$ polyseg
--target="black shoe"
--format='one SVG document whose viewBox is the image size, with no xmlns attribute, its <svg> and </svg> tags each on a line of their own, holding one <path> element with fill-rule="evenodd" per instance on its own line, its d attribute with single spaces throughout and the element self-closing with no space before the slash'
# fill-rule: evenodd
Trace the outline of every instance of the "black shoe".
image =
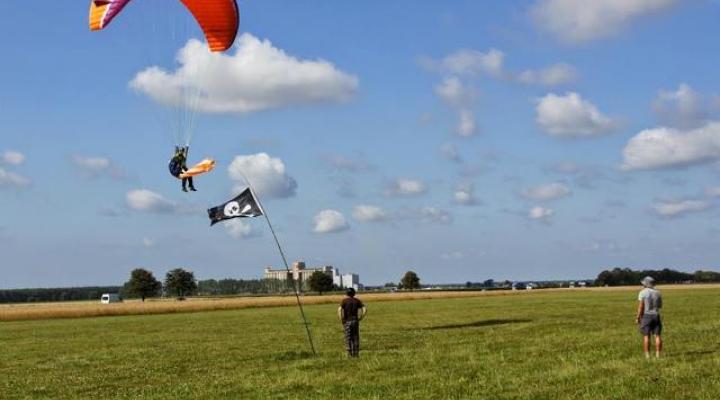
<svg viewBox="0 0 720 400">
<path fill-rule="evenodd" d="M 197 191 L 194 187 L 190 187 L 190 190 L 193 191 Z"/>
<path fill-rule="evenodd" d="M 182 190 L 184 192 L 188 192 L 187 188 L 183 187 Z"/>
</svg>

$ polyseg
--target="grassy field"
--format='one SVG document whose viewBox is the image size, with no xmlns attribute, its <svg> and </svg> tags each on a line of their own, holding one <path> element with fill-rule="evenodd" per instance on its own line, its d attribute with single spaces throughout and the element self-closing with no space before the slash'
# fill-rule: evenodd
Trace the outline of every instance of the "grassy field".
<svg viewBox="0 0 720 400">
<path fill-rule="evenodd" d="M 296 308 L 289 307 L 259 308 L 174 314 L 1 322 L 0 327 L 0 399 L 11 399 L 369 399 L 720 399 L 720 346 L 718 342 L 720 289 L 666 289 L 664 313 L 666 352 L 663 359 L 646 361 L 640 351 L 640 338 L 634 325 L 635 293 L 630 291 L 539 291 L 519 295 L 367 302 L 370 312 L 362 327 L 362 352 L 359 360 L 345 358 L 340 324 L 336 320 L 334 304 L 309 305 L 307 309 L 319 356 L 311 357 Z"/>
</svg>

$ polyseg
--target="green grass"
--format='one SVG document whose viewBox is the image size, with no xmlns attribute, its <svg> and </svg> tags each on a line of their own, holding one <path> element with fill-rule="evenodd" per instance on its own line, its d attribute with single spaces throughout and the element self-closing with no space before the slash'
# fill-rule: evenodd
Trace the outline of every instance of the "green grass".
<svg viewBox="0 0 720 400">
<path fill-rule="evenodd" d="M 633 320 L 636 300 L 633 292 L 573 291 L 510 296 L 369 303 L 369 314 L 361 328 L 361 358 L 356 360 L 345 358 L 341 328 L 332 305 L 307 306 L 319 356 L 311 357 L 296 308 L 268 308 L 183 314 L 14 322 L 0 323 L 0 399 L 14 399 L 486 399 L 720 399 L 719 289 L 665 290 L 665 358 L 646 361 L 641 353 L 640 338 Z"/>
</svg>

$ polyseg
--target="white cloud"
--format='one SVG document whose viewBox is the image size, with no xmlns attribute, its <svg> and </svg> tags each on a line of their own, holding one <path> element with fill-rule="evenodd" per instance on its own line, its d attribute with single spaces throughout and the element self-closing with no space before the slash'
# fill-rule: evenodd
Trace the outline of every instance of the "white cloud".
<svg viewBox="0 0 720 400">
<path fill-rule="evenodd" d="M 110 167 L 111 163 L 108 158 L 100 157 L 86 157 L 75 155 L 72 159 L 74 165 L 80 168 L 94 173 L 98 173 Z"/>
<path fill-rule="evenodd" d="M 456 131 L 458 135 L 467 137 L 473 135 L 476 131 L 476 127 L 475 116 L 470 108 L 477 98 L 477 92 L 472 88 L 462 83 L 458 77 L 450 77 L 443 80 L 443 82 L 435 87 L 435 94 L 457 111 L 459 120 Z"/>
<path fill-rule="evenodd" d="M 611 36 L 617 34 L 627 26 L 631 25 L 635 19 L 669 8 L 679 2 L 679 0 L 595 0 L 591 1 L 571 0 L 538 0 L 530 11 L 538 27 L 552 34 L 562 41 L 570 43 L 579 43 Z"/>
<path fill-rule="evenodd" d="M 578 77 L 578 72 L 573 66 L 565 63 L 559 63 L 540 70 L 527 70 L 519 74 L 517 78 L 519 82 L 526 84 L 549 86 L 555 86 L 569 83 L 575 81 Z"/>
<path fill-rule="evenodd" d="M 562 96 L 551 93 L 538 100 L 536 111 L 536 121 L 543 130 L 552 136 L 566 138 L 592 137 L 610 133 L 617 129 L 618 123 L 612 119 L 604 115 L 591 103 L 583 99 L 577 93 L 569 92 Z"/>
<path fill-rule="evenodd" d="M 126 203 L 129 208 L 136 211 L 156 213 L 172 213 L 178 210 L 177 204 L 169 200 L 157 193 L 147 189 L 137 189 L 129 191 L 126 195 Z"/>
<path fill-rule="evenodd" d="M 25 187 L 30 185 L 30 180 L 27 178 L 18 174 L 8 171 L 0 167 L 0 188 L 6 188 L 4 187 L 15 188 L 20 188 Z"/>
<path fill-rule="evenodd" d="M 535 206 L 529 210 L 528 215 L 529 218 L 535 220 L 542 220 L 546 221 L 556 213 L 553 209 L 547 208 L 540 206 Z"/>
<path fill-rule="evenodd" d="M 546 167 L 546 170 L 556 173 L 571 174 L 576 174 L 581 172 L 585 169 L 576 163 L 572 162 L 560 162 Z"/>
<path fill-rule="evenodd" d="M 249 180 L 252 185 L 254 190 L 260 195 L 278 198 L 285 198 L 295 196 L 298 182 L 287 174 L 285 164 L 278 158 L 274 158 L 265 153 L 260 153 L 252 155 L 237 155 L 228 167 L 229 177 L 239 183 L 236 191 L 247 185 L 243 175 Z"/>
<path fill-rule="evenodd" d="M 424 194 L 427 190 L 425 183 L 419 180 L 407 179 L 397 179 L 389 183 L 388 183 L 385 191 L 386 195 L 391 196 L 418 196 Z"/>
<path fill-rule="evenodd" d="M 621 167 L 626 170 L 671 168 L 676 167 L 682 167 L 720 160 L 720 122 L 711 122 L 699 128 L 685 131 L 672 128 L 661 127 L 642 131 L 628 141 L 623 151 L 624 162 Z"/>
<path fill-rule="evenodd" d="M 143 246 L 148 248 L 153 247 L 155 246 L 156 242 L 154 239 L 148 238 L 146 237 L 142 239 L 142 242 Z"/>
<path fill-rule="evenodd" d="M 177 58 L 180 67 L 171 73 L 156 66 L 140 71 L 129 84 L 132 88 L 149 96 L 161 104 L 174 106 L 181 105 L 196 107 L 200 111 L 213 112 L 247 113 L 285 106 L 348 101 L 354 94 L 358 86 L 358 77 L 339 70 L 331 63 L 324 60 L 300 60 L 273 46 L 270 41 L 259 39 L 246 32 L 238 38 L 234 54 L 208 52 L 205 44 L 193 38 L 178 52 Z M 188 97 L 187 93 L 200 94 Z"/>
<path fill-rule="evenodd" d="M 541 201 L 553 200 L 568 196 L 573 192 L 564 184 L 557 182 L 554 183 L 544 184 L 524 190 L 521 194 L 524 198 Z"/>
<path fill-rule="evenodd" d="M 672 200 L 670 201 L 660 201 L 652 205 L 653 212 L 659 216 L 664 217 L 675 217 L 690 213 L 705 211 L 712 207 L 712 204 L 706 201 L 700 200 Z"/>
<path fill-rule="evenodd" d="M 353 213 L 353 217 L 357 220 L 363 222 L 378 222 L 383 221 L 387 219 L 387 213 L 381 208 L 376 206 L 368 205 L 359 205 L 354 208 Z"/>
<path fill-rule="evenodd" d="M 620 245 L 616 242 L 611 240 L 594 240 L 580 249 L 583 251 L 597 253 L 618 253 L 627 250 L 627 246 Z"/>
<path fill-rule="evenodd" d="M 422 64 L 428 68 L 435 70 L 456 75 L 478 75 L 485 74 L 497 77 L 503 74 L 504 53 L 496 49 L 491 49 L 485 53 L 475 50 L 463 49 L 455 52 L 438 61 L 439 60 L 423 59 Z"/>
<path fill-rule="evenodd" d="M 463 160 L 456 145 L 452 143 L 445 143 L 440 146 L 439 150 L 440 154 L 444 159 L 458 163 L 462 163 Z"/>
<path fill-rule="evenodd" d="M 457 134 L 464 137 L 468 137 L 474 135 L 477 129 L 476 124 L 475 116 L 473 112 L 467 109 L 461 109 L 459 112 L 459 120 L 457 128 Z"/>
<path fill-rule="evenodd" d="M 424 222 L 448 224 L 452 222 L 452 216 L 449 212 L 433 207 L 427 206 L 419 209 L 419 216 Z"/>
<path fill-rule="evenodd" d="M 716 187 L 712 187 L 707 189 L 706 192 L 708 196 L 713 197 L 720 197 L 720 186 Z"/>
<path fill-rule="evenodd" d="M 453 195 L 454 202 L 457 204 L 470 206 L 480 204 L 479 200 L 475 197 L 473 184 L 468 184 L 466 185 L 459 185 L 454 192 Z"/>
<path fill-rule="evenodd" d="M 464 253 L 460 251 L 454 251 L 450 252 L 441 254 L 440 258 L 447 260 L 459 260 L 464 258 Z"/>
<path fill-rule="evenodd" d="M 316 233 L 331 233 L 344 231 L 349 229 L 349 225 L 344 216 L 339 211 L 330 209 L 320 211 L 314 218 L 315 224 L 313 231 Z"/>
<path fill-rule="evenodd" d="M 371 170 L 374 168 L 369 163 L 363 160 L 356 159 L 352 159 L 341 155 L 333 154 L 335 155 L 327 155 L 322 158 L 331 168 L 341 171 L 352 172 L 366 172 Z"/>
<path fill-rule="evenodd" d="M 450 105 L 456 107 L 464 107 L 473 102 L 477 97 L 477 92 L 473 89 L 465 85 L 456 77 L 448 77 L 435 87 L 435 94 Z"/>
<path fill-rule="evenodd" d="M 239 239 L 254 237 L 259 235 L 259 232 L 248 222 L 242 219 L 236 218 L 235 219 L 227 220 L 223 223 L 224 226 L 228 235 L 234 238 Z"/>
<path fill-rule="evenodd" d="M 712 111 L 715 111 L 718 107 L 698 93 L 685 83 L 681 83 L 676 91 L 660 91 L 657 97 L 653 102 L 653 108 L 664 123 L 679 128 L 692 128 L 697 127 L 706 123 Z"/>
<path fill-rule="evenodd" d="M 9 165 L 16 166 L 20 165 L 24 163 L 26 159 L 25 155 L 17 151 L 10 150 L 6 150 L 0 155 L 0 159 L 4 164 Z"/>
</svg>

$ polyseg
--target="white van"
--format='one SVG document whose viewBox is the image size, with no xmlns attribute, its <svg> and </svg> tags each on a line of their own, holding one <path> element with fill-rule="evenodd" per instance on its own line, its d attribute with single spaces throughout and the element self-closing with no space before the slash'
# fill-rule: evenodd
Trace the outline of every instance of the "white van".
<svg viewBox="0 0 720 400">
<path fill-rule="evenodd" d="M 118 303 L 123 301 L 121 297 L 117 294 L 111 293 L 113 294 L 103 294 L 101 297 L 101 303 L 103 304 Z"/>
</svg>

